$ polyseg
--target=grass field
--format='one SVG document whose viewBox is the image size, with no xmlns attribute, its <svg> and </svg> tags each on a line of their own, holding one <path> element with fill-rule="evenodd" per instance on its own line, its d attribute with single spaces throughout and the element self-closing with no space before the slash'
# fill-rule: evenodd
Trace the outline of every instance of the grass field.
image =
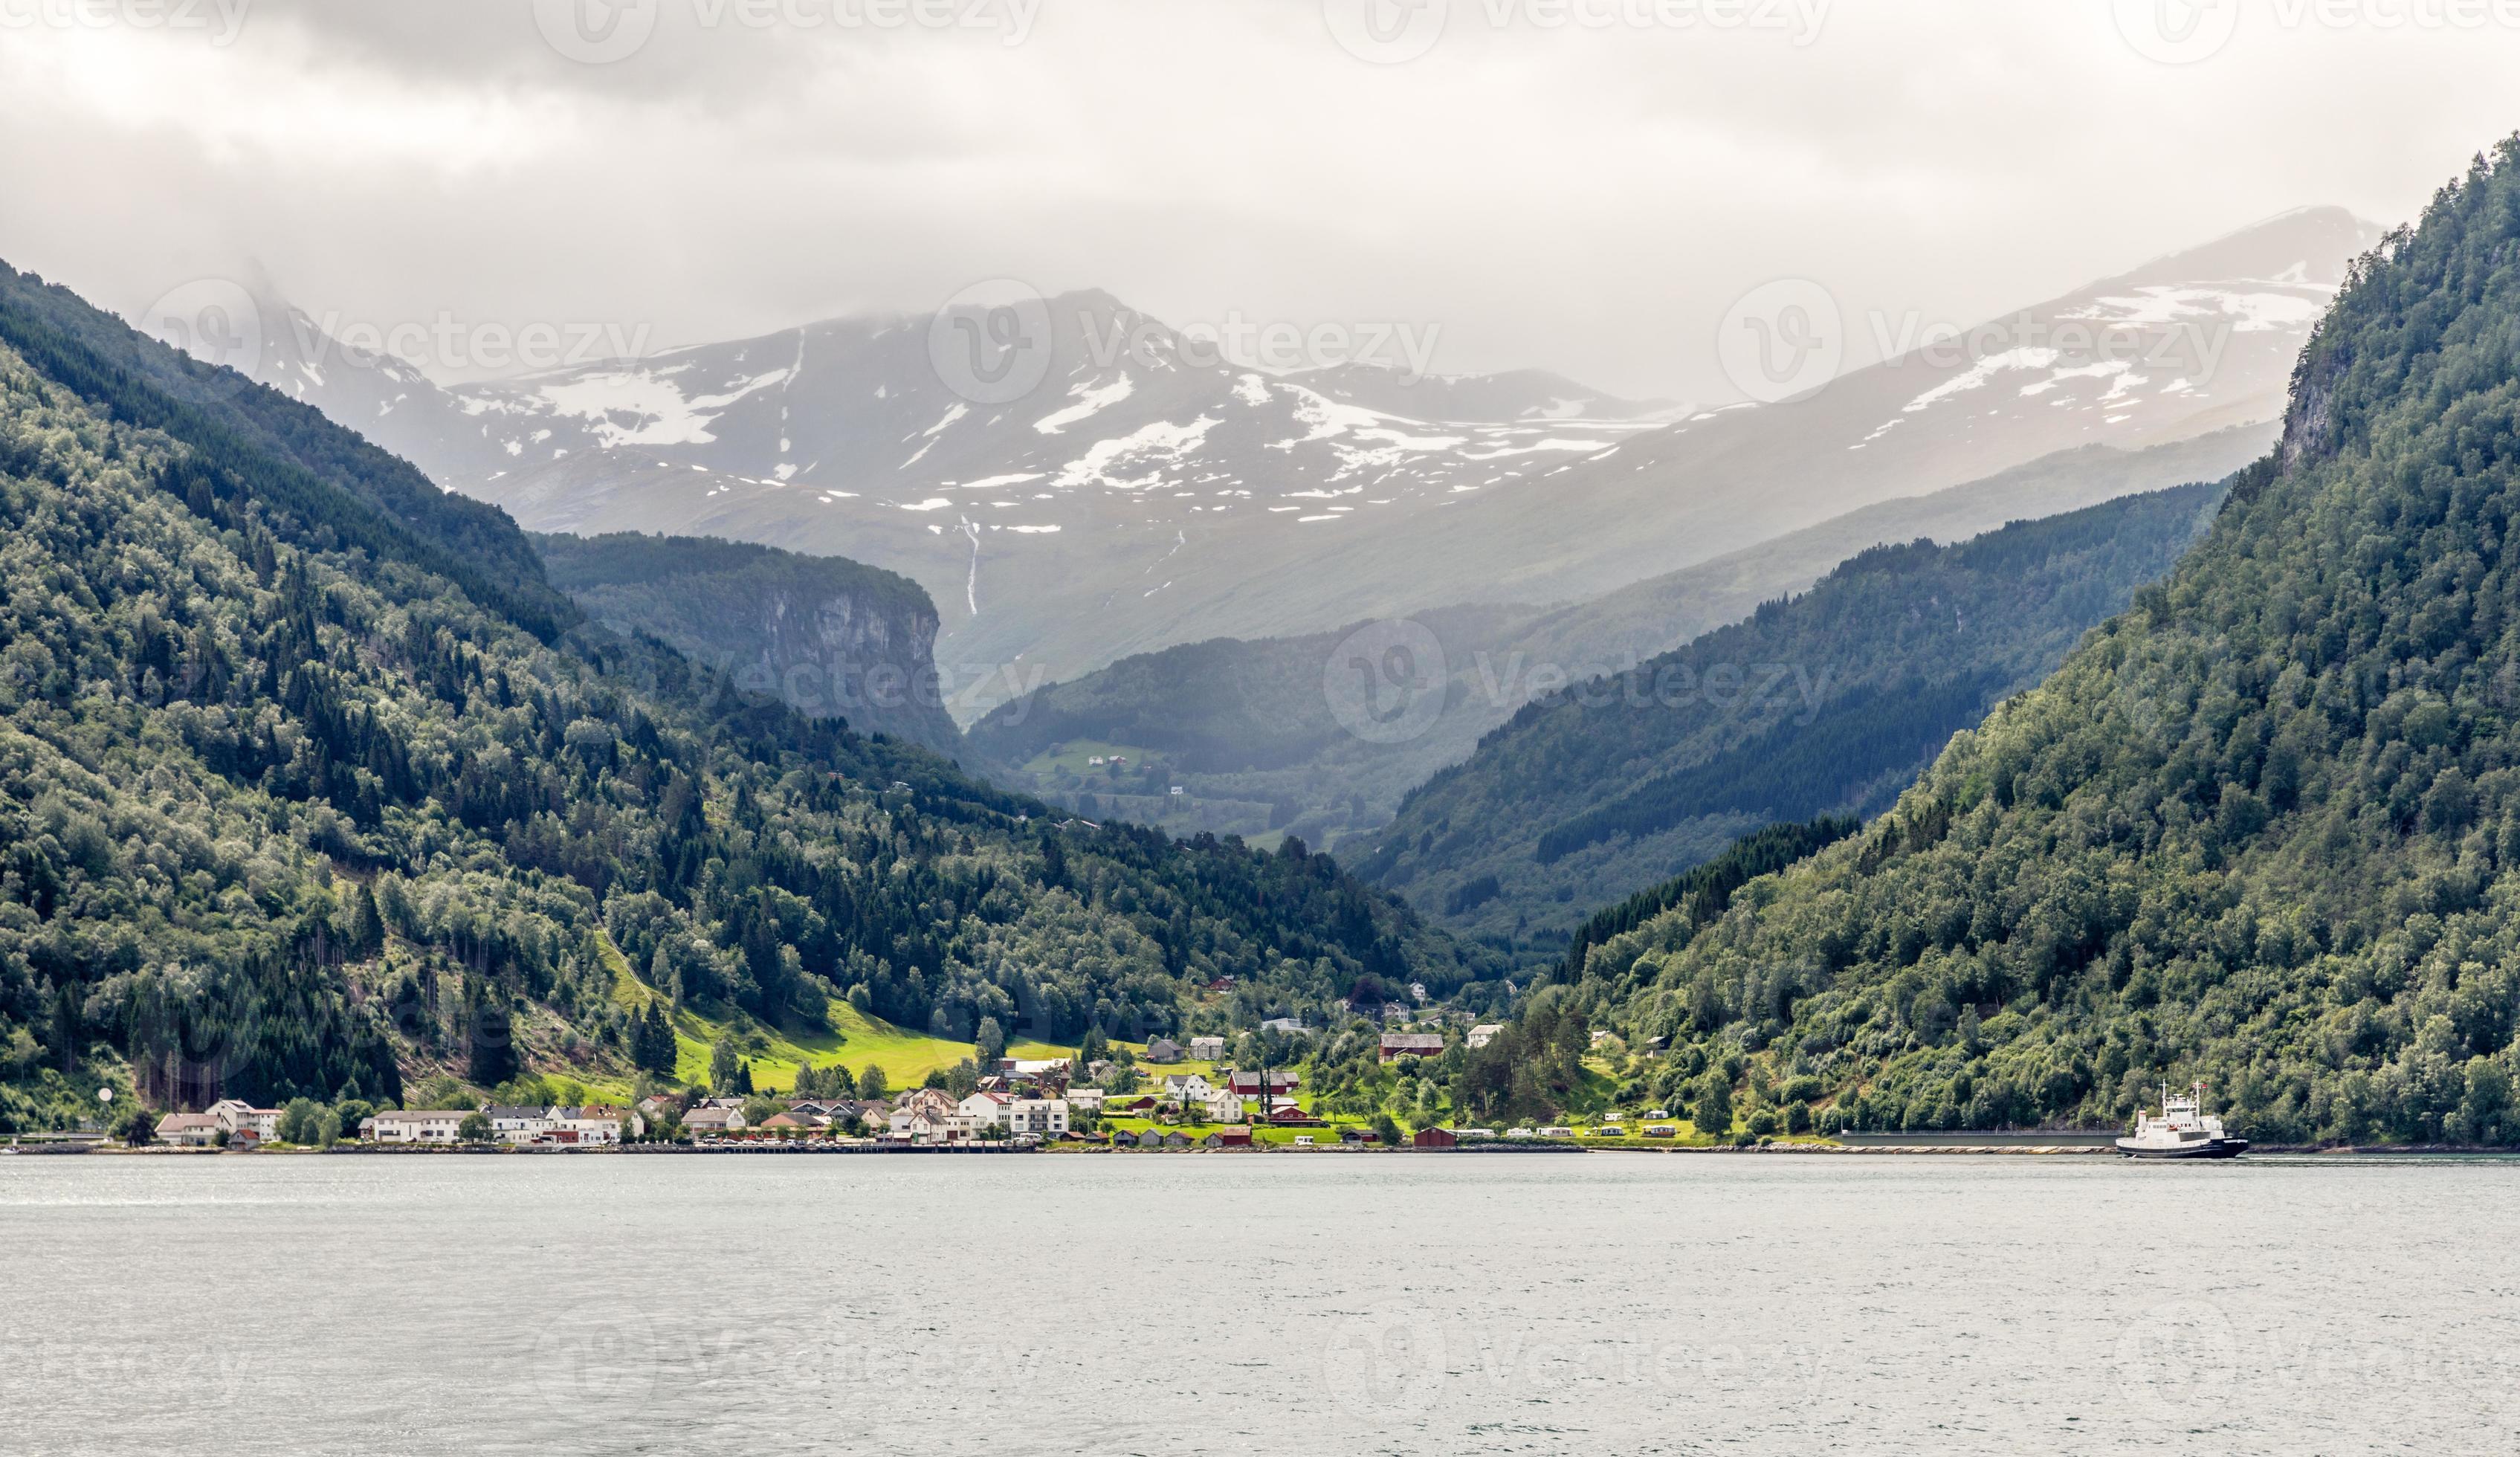
<svg viewBox="0 0 2520 1457">
<path fill-rule="evenodd" d="M 1081 740 L 1065 743 L 1058 754 L 1043 751 L 1023 766 L 1025 772 L 1037 774 L 1073 774 L 1093 780 L 1108 780 L 1105 768 L 1090 764 L 1091 758 L 1123 755 L 1129 760 L 1124 773 L 1132 774 L 1150 762 L 1161 760 L 1165 756 L 1138 747 Z"/>
<path fill-rule="evenodd" d="M 713 1019 L 688 1008 L 671 1012 L 678 1047 L 675 1074 L 685 1082 L 706 1078 L 714 1045 L 732 1035 L 747 1048 L 742 1055 L 750 1063 L 756 1092 L 791 1091 L 799 1067 L 825 1068 L 840 1063 L 861 1075 L 869 1066 L 880 1067 L 891 1089 L 917 1087 L 931 1071 L 940 1071 L 973 1056 L 973 1045 L 914 1031 L 863 1014 L 842 999 L 831 1002 L 830 1030 L 776 1028 L 755 1022 L 740 1028 L 734 1021 Z M 642 1010 L 660 995 L 638 980 L 609 937 L 599 935 L 599 947 L 613 977 L 613 999 L 622 1007 Z M 1076 1047 L 1026 1040 L 1010 1043 L 1006 1055 L 1018 1059 L 1073 1058 Z M 597 1097 L 626 1097 L 628 1083 L 580 1078 Z M 1147 1074 L 1181 1071 L 1213 1072 L 1209 1063 L 1146 1066 Z"/>
</svg>

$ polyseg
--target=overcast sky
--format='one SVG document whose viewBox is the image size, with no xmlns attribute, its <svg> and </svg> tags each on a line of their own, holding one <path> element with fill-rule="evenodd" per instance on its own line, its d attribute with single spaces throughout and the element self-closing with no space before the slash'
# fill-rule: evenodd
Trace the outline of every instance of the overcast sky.
<svg viewBox="0 0 2520 1457">
<path fill-rule="evenodd" d="M 608 16 L 602 0 L 0 0 L 0 255 L 133 316 L 168 288 L 204 276 L 257 280 L 320 317 L 644 326 L 654 345 L 749 335 L 839 313 L 928 310 L 976 281 L 1012 276 L 1048 292 L 1097 286 L 1170 321 L 1395 322 L 1439 331 L 1439 370 L 1547 366 L 1612 391 L 1730 399 L 1711 342 L 1723 310 L 1747 288 L 1784 274 L 1820 279 L 1848 307 L 1969 322 L 2300 205 L 2333 203 L 2394 224 L 2520 115 L 2520 15 L 2506 24 L 2484 0 L 2273 0 L 2230 14 L 2175 0 L 1821 2 L 1812 0 L 1425 0 L 1366 18 L 1347 0 L 917 0 L 955 26 L 874 25 L 887 0 L 650 0 Z M 202 7 L 154 26 L 150 6 Z"/>
</svg>

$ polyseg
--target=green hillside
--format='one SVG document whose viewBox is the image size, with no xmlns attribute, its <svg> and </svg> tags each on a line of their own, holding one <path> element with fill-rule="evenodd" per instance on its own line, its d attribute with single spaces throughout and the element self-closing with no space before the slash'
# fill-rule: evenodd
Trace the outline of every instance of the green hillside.
<svg viewBox="0 0 2520 1457">
<path fill-rule="evenodd" d="M 1091 1025 L 1125 1038 L 1181 1028 L 1209 982 L 1232 976 L 1237 1015 L 1305 1014 L 1369 976 L 1456 987 L 1471 971 L 1444 937 L 1320 856 L 1062 823 L 906 744 L 864 737 L 763 699 L 721 697 L 672 649 L 581 620 L 505 516 L 449 496 L 277 392 L 195 368 L 40 281 L 0 268 L 0 1127 L 36 1124 L 94 1109 L 100 1083 L 167 1107 L 215 1097 L 397 1097 L 407 1077 L 452 1072 L 484 1087 L 522 1068 L 615 1081 L 671 1057 L 634 1035 L 606 938 L 644 985 L 708 1024 L 756 1025 L 794 1040 L 829 1030 L 835 998 L 866 1018 L 958 1041 L 990 1018 L 1012 1039 L 1069 1040 Z"/>
<path fill-rule="evenodd" d="M 1578 918 L 1704 859 L 1758 824 L 1836 813 L 1862 816 L 1883 809 L 1953 734 L 1976 722 L 1995 701 L 2050 671 L 2081 635 L 2168 569 L 2210 518 L 2221 487 L 2192 485 L 2119 499 L 1940 547 L 1927 540 L 1869 549 L 1843 563 L 1805 594 L 1763 604 L 1752 615 L 1616 676 L 1588 681 L 1524 706 L 1462 762 L 1434 774 L 1355 860 L 1361 874 L 1405 893 L 1423 912 L 1531 961 L 1553 960 Z"/>
<path fill-rule="evenodd" d="M 2510 140 L 2360 264 L 2300 359 L 2281 445 L 2238 480 L 2212 530 L 2172 575 L 2082 645 L 2053 676 L 1958 738 L 1887 817 L 1782 874 L 1749 883 L 1712 925 L 1668 913 L 1591 950 L 1576 992 L 1600 1020 L 1631 1036 L 1673 1036 L 1667 1078 L 1817 1098 L 1828 1117 L 1871 1128 L 2118 1122 L 2165 1080 L 2208 1079 L 2239 1130 L 2258 1140 L 2512 1142 L 2513 1022 L 2520 1009 L 2520 564 L 2505 549 L 2520 496 L 2520 142 Z"/>
</svg>

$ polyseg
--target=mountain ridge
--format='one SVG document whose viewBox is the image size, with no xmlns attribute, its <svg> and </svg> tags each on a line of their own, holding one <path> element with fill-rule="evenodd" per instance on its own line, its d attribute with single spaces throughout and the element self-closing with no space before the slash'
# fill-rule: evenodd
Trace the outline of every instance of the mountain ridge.
<svg viewBox="0 0 2520 1457">
<path fill-rule="evenodd" d="M 1590 949 L 1572 992 L 1634 1036 L 1667 1034 L 1715 1107 L 1743 1073 L 1754 1097 L 1789 1070 L 1829 1127 L 1935 1128 L 2118 1121 L 2163 1081 L 2209 1080 L 2236 1130 L 2274 1143 L 2505 1143 L 2520 1135 L 2512 1105 L 2515 815 L 2514 566 L 2500 544 L 2519 498 L 2520 136 L 2437 193 L 2420 218 L 2359 258 L 2292 372 L 2282 443 L 2238 478 L 2213 527 L 2171 575 L 2091 635 L 2049 678 L 1958 737 L 1889 814 L 1850 839 L 1741 888 L 1729 911 L 1701 925 L 1662 915 Z"/>
<path fill-rule="evenodd" d="M 1991 338 L 1948 362 L 1910 357 L 1853 372 L 1807 400 L 1662 419 L 1660 409 L 1585 390 L 1571 415 L 1552 407 L 1560 387 L 1515 371 L 1481 386 L 1417 381 L 1418 405 L 1395 397 L 1392 372 L 1358 365 L 1287 375 L 1191 364 L 1184 333 L 1101 292 L 1044 299 L 1039 383 L 1004 402 L 980 375 L 1009 361 L 938 363 L 936 341 L 985 313 L 816 326 L 539 382 L 468 386 L 441 466 L 411 446 L 440 478 L 505 504 L 534 529 L 713 535 L 862 560 L 919 579 L 940 609 L 939 649 L 967 724 L 1039 675 L 1065 680 L 1134 654 L 1208 639 L 1292 636 L 1470 602 L 1558 605 L 1589 599 L 1871 504 L 1984 478 L 2091 440 L 2136 448 L 2275 420 L 2292 352 L 2364 229 L 2341 209 L 2313 209 L 2160 258 L 2029 309 L 2041 339 Z M 2057 329 L 2107 330 L 2212 353 L 2210 378 L 2058 353 Z M 374 413 L 391 394 L 335 380 L 338 418 Z M 1494 386 L 1511 392 L 1482 420 L 1453 421 L 1448 407 Z M 301 371 L 281 383 L 322 393 Z"/>
</svg>

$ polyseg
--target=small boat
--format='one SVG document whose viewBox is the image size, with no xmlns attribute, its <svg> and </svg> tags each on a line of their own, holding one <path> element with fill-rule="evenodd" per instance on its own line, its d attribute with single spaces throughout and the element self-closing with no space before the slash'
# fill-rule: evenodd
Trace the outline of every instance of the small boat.
<svg viewBox="0 0 2520 1457">
<path fill-rule="evenodd" d="M 2115 1147 L 2128 1157 L 2157 1159 L 2227 1159 L 2236 1157 L 2248 1148 L 2248 1139 L 2228 1135 L 2220 1118 L 2202 1113 L 2204 1083 L 2193 1083 L 2187 1096 L 2173 1098 L 2163 1087 L 2162 1114 L 2157 1117 L 2139 1115 L 2134 1136 L 2115 1139 Z"/>
</svg>

